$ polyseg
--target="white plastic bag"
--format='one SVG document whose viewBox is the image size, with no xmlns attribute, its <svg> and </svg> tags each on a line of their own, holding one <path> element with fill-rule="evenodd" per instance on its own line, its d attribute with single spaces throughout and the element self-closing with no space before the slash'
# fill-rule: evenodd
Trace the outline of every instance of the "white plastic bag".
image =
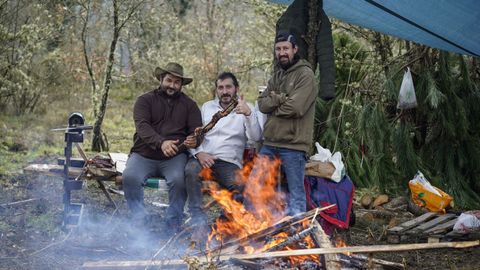
<svg viewBox="0 0 480 270">
<path fill-rule="evenodd" d="M 417 183 L 421 185 L 426 189 L 432 193 L 433 193 L 439 196 L 442 196 L 433 186 L 424 176 L 422 172 L 418 171 L 417 170 L 417 174 L 414 177 L 414 179 L 410 180 L 410 182 L 415 183 Z"/>
<path fill-rule="evenodd" d="M 399 97 L 397 107 L 399 109 L 408 109 L 417 107 L 417 103 L 414 86 L 413 81 L 410 70 L 408 67 L 407 70 L 404 74 L 399 94 Z"/>
<path fill-rule="evenodd" d="M 473 213 L 465 212 L 467 213 L 462 213 L 458 218 L 453 228 L 454 231 L 464 233 L 469 233 L 475 231 L 479 231 L 480 229 L 480 219 L 478 219 L 476 215 Z"/>
<path fill-rule="evenodd" d="M 332 180 L 339 183 L 345 174 L 345 171 L 341 153 L 336 151 L 332 157 L 332 154 L 330 150 L 322 147 L 317 141 L 315 144 L 318 153 L 310 157 L 310 160 L 325 162 L 331 162 L 335 168 L 335 170 L 330 178 Z"/>
<path fill-rule="evenodd" d="M 334 165 L 335 169 L 334 173 L 332 174 L 331 179 L 335 181 L 336 182 L 340 182 L 344 175 L 345 175 L 345 171 L 344 166 L 342 159 L 342 156 L 340 152 L 335 152 L 335 154 L 330 158 L 327 160 L 329 161 Z"/>
<path fill-rule="evenodd" d="M 320 161 L 322 162 L 326 162 L 332 155 L 331 151 L 328 149 L 323 148 L 318 142 L 315 142 L 315 145 L 318 153 L 310 157 L 310 160 Z"/>
</svg>

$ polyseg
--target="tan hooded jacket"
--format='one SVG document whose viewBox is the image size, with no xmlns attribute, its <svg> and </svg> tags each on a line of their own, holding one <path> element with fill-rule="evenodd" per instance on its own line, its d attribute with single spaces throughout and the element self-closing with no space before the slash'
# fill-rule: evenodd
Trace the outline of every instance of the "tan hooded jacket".
<svg viewBox="0 0 480 270">
<path fill-rule="evenodd" d="M 314 74 L 309 63 L 301 58 L 298 62 L 286 70 L 279 69 L 269 81 L 266 89 L 258 98 L 258 105 L 261 112 L 267 114 L 267 118 L 264 128 L 264 144 L 271 146 L 303 151 L 308 152 L 311 146 L 313 138 L 313 131 L 315 108 L 315 103 L 318 91 Z"/>
</svg>

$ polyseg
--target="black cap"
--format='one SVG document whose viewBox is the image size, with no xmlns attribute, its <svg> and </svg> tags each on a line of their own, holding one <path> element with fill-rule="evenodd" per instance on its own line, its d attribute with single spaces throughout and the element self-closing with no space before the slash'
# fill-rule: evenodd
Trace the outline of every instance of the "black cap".
<svg viewBox="0 0 480 270">
<path fill-rule="evenodd" d="M 296 40 L 295 36 L 287 32 L 279 32 L 276 37 L 275 39 L 275 43 L 286 41 L 288 41 L 295 47 L 297 43 Z"/>
</svg>

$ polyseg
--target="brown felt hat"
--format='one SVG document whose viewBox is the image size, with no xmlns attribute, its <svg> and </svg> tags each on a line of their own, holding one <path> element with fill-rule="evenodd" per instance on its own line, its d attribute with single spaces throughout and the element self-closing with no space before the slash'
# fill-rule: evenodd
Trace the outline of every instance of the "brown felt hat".
<svg viewBox="0 0 480 270">
<path fill-rule="evenodd" d="M 193 80 L 192 78 L 184 76 L 184 70 L 182 66 L 180 64 L 176 63 L 170 62 L 163 68 L 158 66 L 155 70 L 154 75 L 160 82 L 162 74 L 168 73 L 178 77 L 182 78 L 182 85 L 186 85 L 192 82 Z"/>
</svg>

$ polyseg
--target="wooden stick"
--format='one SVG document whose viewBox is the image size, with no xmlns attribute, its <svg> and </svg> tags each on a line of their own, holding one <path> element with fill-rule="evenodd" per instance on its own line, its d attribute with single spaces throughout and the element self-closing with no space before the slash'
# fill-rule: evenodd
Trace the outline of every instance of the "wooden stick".
<svg viewBox="0 0 480 270">
<path fill-rule="evenodd" d="M 114 208 L 115 210 L 119 208 L 118 207 L 116 203 L 110 195 L 105 186 L 103 182 L 99 180 L 96 180 L 99 185 L 99 187 L 107 198 Z"/>
<path fill-rule="evenodd" d="M 88 161 L 88 157 L 86 155 L 84 151 L 80 145 L 79 143 L 74 143 L 78 151 L 85 162 L 86 162 Z"/>
<path fill-rule="evenodd" d="M 366 257 L 366 256 L 355 254 L 351 254 L 350 257 L 364 262 L 368 262 L 370 260 L 375 264 L 377 264 L 390 267 L 392 268 L 401 269 L 405 269 L 405 267 L 403 264 L 379 259 Z M 343 256 L 347 256 L 349 255 L 345 255 Z"/>
<path fill-rule="evenodd" d="M 357 246 L 335 248 L 325 248 L 309 249 L 285 251 L 281 251 L 253 254 L 224 255 L 219 257 L 219 261 L 225 261 L 233 258 L 246 260 L 253 259 L 260 259 L 276 257 L 282 257 L 299 256 L 325 254 L 329 254 L 350 252 L 361 253 L 384 252 L 392 252 L 416 250 L 428 249 L 451 248 L 466 248 L 478 246 L 480 245 L 480 240 L 475 241 L 455 242 L 429 243 L 415 244 L 387 245 Z M 87 269 L 92 268 L 99 269 L 116 268 L 114 269 L 151 266 L 186 265 L 182 260 L 168 260 L 164 261 L 154 260 L 140 260 L 138 261 L 113 261 L 85 262 L 82 268 Z M 202 257 L 198 259 L 200 263 L 206 263 L 208 259 Z"/>
<path fill-rule="evenodd" d="M 263 258 L 280 257 L 299 256 L 323 254 L 346 253 L 344 252 L 361 253 L 386 252 L 392 252 L 416 250 L 428 249 L 451 248 L 466 248 L 478 246 L 480 245 L 480 239 L 475 241 L 455 242 L 427 243 L 413 244 L 389 245 L 356 246 L 347 247 L 329 248 L 304 249 L 302 250 L 280 251 L 254 254 L 230 255 L 220 256 L 220 259 L 234 258 L 249 259 Z"/>
<path fill-rule="evenodd" d="M 8 203 L 0 204 L 0 207 L 6 207 L 18 205 L 34 201 L 39 200 L 39 198 L 30 198 L 32 199 L 28 199 L 20 201 L 19 201 Z"/>
</svg>

